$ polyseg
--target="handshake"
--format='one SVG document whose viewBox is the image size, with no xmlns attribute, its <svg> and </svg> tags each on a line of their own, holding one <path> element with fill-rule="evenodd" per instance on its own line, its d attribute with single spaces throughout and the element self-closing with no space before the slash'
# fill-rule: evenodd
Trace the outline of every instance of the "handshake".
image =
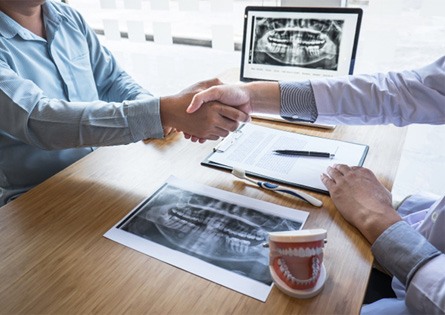
<svg viewBox="0 0 445 315">
<path fill-rule="evenodd" d="M 219 79 L 212 79 L 197 83 L 172 96 L 161 97 L 161 118 L 166 134 L 173 129 L 183 132 L 186 138 L 194 142 L 202 143 L 208 140 L 217 140 L 221 137 L 225 137 L 231 132 L 237 129 L 240 122 L 250 121 L 250 113 L 279 113 L 279 106 L 280 94 L 277 82 L 263 82 L 227 85 L 222 83 Z"/>
</svg>

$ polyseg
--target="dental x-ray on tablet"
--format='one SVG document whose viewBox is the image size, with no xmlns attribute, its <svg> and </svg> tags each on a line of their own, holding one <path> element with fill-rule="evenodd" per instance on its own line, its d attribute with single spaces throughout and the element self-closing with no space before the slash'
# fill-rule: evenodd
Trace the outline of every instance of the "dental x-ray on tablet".
<svg viewBox="0 0 445 315">
<path fill-rule="evenodd" d="M 358 8 L 320 7 L 255 7 L 249 6 L 245 8 L 240 80 L 244 82 L 259 80 L 284 81 L 296 81 L 353 74 L 362 15 L 362 10 Z M 261 117 L 272 119 L 274 117 Z"/>
</svg>

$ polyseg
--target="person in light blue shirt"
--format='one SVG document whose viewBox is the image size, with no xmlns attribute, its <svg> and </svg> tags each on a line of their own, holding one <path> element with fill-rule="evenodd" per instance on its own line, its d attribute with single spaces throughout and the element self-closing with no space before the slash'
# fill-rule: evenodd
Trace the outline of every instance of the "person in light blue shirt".
<svg viewBox="0 0 445 315">
<path fill-rule="evenodd" d="M 0 5 L 0 206 L 56 173 L 92 151 L 94 147 L 125 144 L 149 138 L 162 138 L 167 131 L 174 129 L 197 135 L 201 138 L 215 140 L 238 127 L 238 120 L 247 120 L 247 115 L 236 109 L 215 104 L 214 108 L 200 112 L 194 116 L 186 115 L 185 110 L 194 93 L 206 87 L 222 83 L 215 79 L 201 82 L 175 95 L 158 98 L 141 87 L 124 71 L 119 67 L 111 53 L 101 45 L 95 34 L 87 25 L 80 14 L 69 6 L 60 2 L 36 0 L 25 1 L 1 0 Z"/>
<path fill-rule="evenodd" d="M 346 165 L 337 165 L 329 168 L 321 178 L 339 212 L 366 237 L 372 245 L 371 249 L 376 259 L 393 277 L 392 286 L 395 296 L 381 299 L 362 307 L 362 314 L 445 314 L 445 196 L 436 196 L 425 193 L 410 196 L 394 211 L 391 195 L 370 170 L 362 167 L 350 167 Z M 402 126 L 413 123 L 434 124 L 445 124 L 445 56 L 429 65 L 415 70 L 382 74 L 362 75 L 297 82 L 254 82 L 246 84 L 216 86 L 195 95 L 187 111 L 191 113 L 215 101 L 236 106 L 248 113 L 280 114 L 285 119 L 334 124 L 392 124 Z M 196 137 L 185 135 L 196 141 Z"/>
</svg>

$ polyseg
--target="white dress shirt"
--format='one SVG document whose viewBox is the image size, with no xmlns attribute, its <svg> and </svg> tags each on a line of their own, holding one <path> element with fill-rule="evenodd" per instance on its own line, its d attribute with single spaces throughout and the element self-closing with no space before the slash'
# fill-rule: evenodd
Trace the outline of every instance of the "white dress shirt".
<svg viewBox="0 0 445 315">
<path fill-rule="evenodd" d="M 300 119 L 319 123 L 359 125 L 372 124 L 393 124 L 400 127 L 411 123 L 434 124 L 445 124 L 445 56 L 433 63 L 416 70 L 382 74 L 349 76 L 339 78 L 311 80 L 310 84 L 302 83 L 280 82 L 281 96 L 281 114 L 287 119 Z M 396 223 L 385 231 L 372 246 L 373 255 L 382 265 L 394 275 L 393 288 L 397 295 L 398 299 L 383 299 L 362 308 L 362 314 L 445 314 L 445 198 L 417 195 L 406 200 L 399 210 L 405 221 Z"/>
</svg>

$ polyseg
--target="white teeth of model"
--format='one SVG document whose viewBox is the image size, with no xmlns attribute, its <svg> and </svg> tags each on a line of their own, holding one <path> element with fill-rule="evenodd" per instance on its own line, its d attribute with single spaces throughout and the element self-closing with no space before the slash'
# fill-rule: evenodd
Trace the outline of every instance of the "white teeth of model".
<svg viewBox="0 0 445 315">
<path fill-rule="evenodd" d="M 301 257 L 305 257 L 305 249 L 303 248 L 299 248 L 297 254 L 297 256 Z"/>
<path fill-rule="evenodd" d="M 320 268 L 319 264 L 319 260 L 315 257 L 312 261 L 312 274 L 310 278 L 308 279 L 303 280 L 295 278 L 289 271 L 285 262 L 280 259 L 278 261 L 279 267 L 280 265 L 280 270 L 285 277 L 290 281 L 295 284 L 303 285 L 307 285 L 315 281 L 317 278 Z"/>
<path fill-rule="evenodd" d="M 288 270 L 285 274 L 286 278 L 290 281 L 293 281 L 295 279 L 289 271 Z"/>
<path fill-rule="evenodd" d="M 284 256 L 308 257 L 309 257 L 317 255 L 322 254 L 323 250 L 320 246 L 316 248 L 301 248 L 285 249 L 279 248 L 278 251 L 279 255 Z"/>
</svg>

